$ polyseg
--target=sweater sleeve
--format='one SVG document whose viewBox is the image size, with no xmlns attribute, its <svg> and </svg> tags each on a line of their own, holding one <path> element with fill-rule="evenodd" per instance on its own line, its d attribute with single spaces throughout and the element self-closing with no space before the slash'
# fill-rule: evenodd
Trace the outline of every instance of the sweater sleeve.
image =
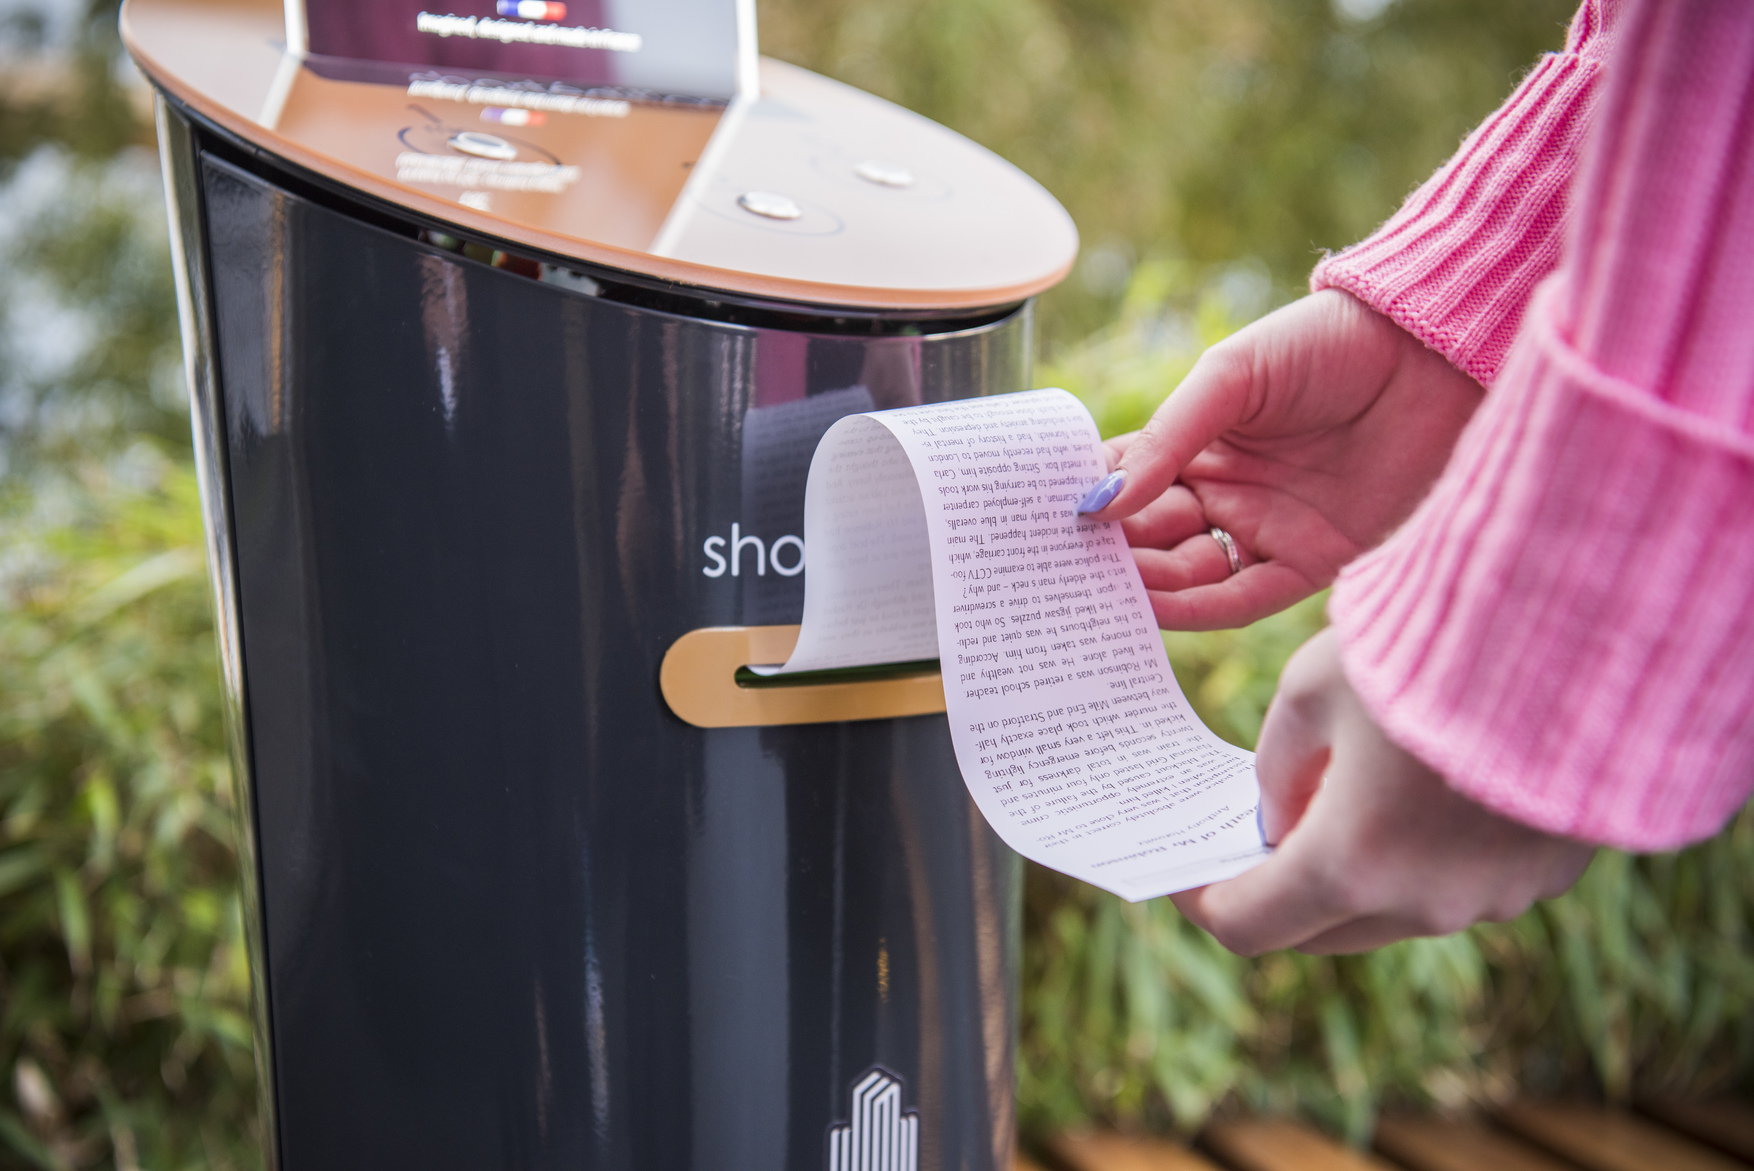
<svg viewBox="0 0 1754 1171">
<path fill-rule="evenodd" d="M 1547 831 L 1637 850 L 1670 849 L 1714 833 L 1746 798 L 1754 779 L 1754 263 L 1754 6 L 1743 0 L 1643 0 L 1629 11 L 1579 195 L 1578 212 L 1561 270 L 1537 292 L 1523 334 L 1437 485 L 1405 527 L 1342 573 L 1330 602 L 1348 677 L 1390 736 L 1442 773 L 1459 791 L 1497 811 Z"/>
<path fill-rule="evenodd" d="M 1501 107 L 1469 136 L 1453 158 L 1417 190 L 1374 235 L 1317 265 L 1311 277 L 1311 289 L 1342 288 L 1392 319 L 1485 386 L 1494 380 L 1516 335 L 1534 287 L 1556 267 L 1562 246 L 1571 180 L 1595 100 L 1603 60 L 1614 37 L 1621 0 L 1587 0 L 1573 20 L 1564 51 L 1545 56 Z"/>
</svg>

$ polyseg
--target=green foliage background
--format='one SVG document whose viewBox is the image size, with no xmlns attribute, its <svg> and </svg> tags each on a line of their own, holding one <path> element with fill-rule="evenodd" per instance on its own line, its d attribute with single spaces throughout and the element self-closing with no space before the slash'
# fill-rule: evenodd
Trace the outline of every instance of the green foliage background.
<svg viewBox="0 0 1754 1171">
<path fill-rule="evenodd" d="M 109 0 L 64 24 L 17 9 L 0 19 L 0 1074 L 0 1167 L 240 1168 L 260 1165 L 227 769 L 162 217 L 149 129 L 119 58 Z M 762 0 L 766 50 L 891 97 L 959 129 L 1024 166 L 1070 207 L 1088 242 L 1077 272 L 1044 301 L 1044 363 L 1036 381 L 1073 388 L 1110 434 L 1136 426 L 1212 341 L 1297 291 L 1316 252 L 1364 235 L 1562 33 L 1563 0 Z M 1020 1114 L 1029 1135 L 1087 1121 L 1149 1129 L 1196 1128 L 1214 1109 L 1300 1110 L 1360 1139 L 1380 1102 L 1489 1103 L 1515 1091 L 1587 1090 L 1617 1097 L 1742 1085 L 1754 1059 L 1754 819 L 1745 813 L 1717 839 L 1677 855 L 1640 859 L 1604 852 L 1575 890 L 1514 922 L 1335 960 L 1280 954 L 1249 962 L 1224 953 L 1161 902 L 1132 906 L 1039 869 L 1029 872 Z M 1316 599 L 1244 631 L 1166 636 L 1183 688 L 1222 735 L 1252 744 L 1284 658 L 1324 620 Z"/>
<path fill-rule="evenodd" d="M 0 551 L 8 563 L 0 616 L 0 990 L 0 1036 L 15 1099 L 0 1111 L 0 1135 L 17 1160 L 45 1168 L 113 1161 L 116 1167 L 256 1166 L 247 971 L 232 843 L 230 774 L 219 729 L 218 697 L 194 484 L 186 466 L 151 468 L 151 482 L 127 484 L 90 465 L 60 500 L 59 516 L 10 514 Z"/>
</svg>

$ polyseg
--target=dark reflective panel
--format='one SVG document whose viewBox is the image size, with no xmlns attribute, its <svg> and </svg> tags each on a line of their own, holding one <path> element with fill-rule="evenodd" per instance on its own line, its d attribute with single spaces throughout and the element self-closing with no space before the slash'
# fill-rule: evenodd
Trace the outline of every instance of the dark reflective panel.
<svg viewBox="0 0 1754 1171">
<path fill-rule="evenodd" d="M 822 1169 L 829 1164 L 831 1129 L 851 1121 L 853 1087 L 876 1068 L 916 1115 L 920 1168 L 994 1171 L 1010 1148 L 1016 865 L 967 800 L 942 717 L 783 728 L 696 730 L 668 713 L 655 682 L 661 655 L 689 628 L 796 621 L 801 605 L 801 489 L 813 439 L 840 413 L 1024 386 L 1028 311 L 955 335 L 854 337 L 749 328 L 659 313 L 502 272 L 368 224 L 208 156 L 200 164 L 225 427 L 262 881 L 280 1158 L 288 1171 L 366 1168 Z"/>
</svg>

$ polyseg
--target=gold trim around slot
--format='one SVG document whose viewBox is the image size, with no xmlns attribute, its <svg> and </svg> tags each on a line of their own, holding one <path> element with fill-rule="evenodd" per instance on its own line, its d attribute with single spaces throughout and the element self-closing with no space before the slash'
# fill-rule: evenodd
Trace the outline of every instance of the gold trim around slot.
<svg viewBox="0 0 1754 1171">
<path fill-rule="evenodd" d="M 671 710 L 686 723 L 701 727 L 769 726 L 891 718 L 943 712 L 946 708 L 940 672 L 932 672 L 880 680 L 753 688 L 739 686 L 734 679 L 740 667 L 785 662 L 796 644 L 799 626 L 706 627 L 685 633 L 668 649 L 660 669 L 660 689 Z"/>
</svg>

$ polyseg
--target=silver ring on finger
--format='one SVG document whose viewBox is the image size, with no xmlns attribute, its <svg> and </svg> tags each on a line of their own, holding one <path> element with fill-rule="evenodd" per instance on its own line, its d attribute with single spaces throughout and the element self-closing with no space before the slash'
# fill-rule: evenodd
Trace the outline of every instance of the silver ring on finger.
<svg viewBox="0 0 1754 1171">
<path fill-rule="evenodd" d="M 1238 545 L 1234 538 L 1226 531 L 1218 527 L 1210 527 L 1209 533 L 1222 549 L 1226 557 L 1231 575 L 1238 573 L 1243 567 L 1241 553 Z"/>
</svg>

